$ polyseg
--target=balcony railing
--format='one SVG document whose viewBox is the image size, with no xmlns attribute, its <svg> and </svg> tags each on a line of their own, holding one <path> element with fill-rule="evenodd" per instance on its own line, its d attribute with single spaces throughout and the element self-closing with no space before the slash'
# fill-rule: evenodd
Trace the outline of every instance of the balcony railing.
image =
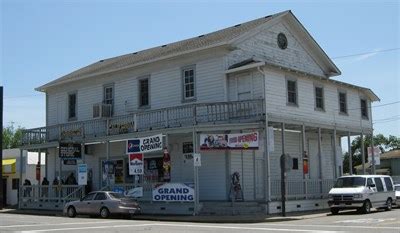
<svg viewBox="0 0 400 233">
<path fill-rule="evenodd" d="M 26 130 L 23 131 L 23 145 L 29 145 L 60 141 L 81 141 L 84 139 L 90 140 L 100 137 L 124 134 L 155 129 L 172 128 L 212 123 L 256 122 L 264 119 L 264 99 L 256 99 L 258 100 L 234 101 L 228 102 L 206 103 L 195 104 L 172 107 L 153 110 L 142 111 L 126 115 L 84 121 L 74 122 Z"/>
</svg>

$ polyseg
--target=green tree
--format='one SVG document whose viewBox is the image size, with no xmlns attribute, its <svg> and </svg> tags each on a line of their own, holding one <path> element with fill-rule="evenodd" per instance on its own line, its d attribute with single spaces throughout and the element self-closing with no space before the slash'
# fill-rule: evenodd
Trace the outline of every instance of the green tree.
<svg viewBox="0 0 400 233">
<path fill-rule="evenodd" d="M 374 136 L 374 145 L 379 147 L 382 153 L 393 150 L 397 150 L 400 149 L 400 138 L 395 136 L 390 135 L 388 138 L 381 134 L 379 134 Z M 352 141 L 351 146 L 352 157 L 353 165 L 353 174 L 354 172 L 354 167 L 362 163 L 361 142 L 361 137 L 359 136 Z M 368 162 L 368 154 L 367 149 L 371 144 L 371 136 L 369 135 L 364 138 L 364 149 L 365 161 Z M 344 156 L 343 163 L 343 172 L 348 174 L 349 170 L 349 156 L 347 151 Z"/>
<path fill-rule="evenodd" d="M 7 149 L 18 148 L 22 143 L 22 132 L 23 128 L 19 127 L 18 127 L 15 129 L 13 124 L 11 124 L 11 125 L 4 128 L 3 129 L 3 139 L 2 143 L 3 143 L 2 149 Z"/>
</svg>

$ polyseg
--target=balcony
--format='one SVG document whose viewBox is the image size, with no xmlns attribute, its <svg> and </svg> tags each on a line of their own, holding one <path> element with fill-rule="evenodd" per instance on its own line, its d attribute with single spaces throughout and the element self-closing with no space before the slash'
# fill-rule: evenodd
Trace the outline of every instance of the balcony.
<svg viewBox="0 0 400 233">
<path fill-rule="evenodd" d="M 265 108 L 263 99 L 257 99 L 254 100 L 193 104 L 159 109 L 155 110 L 140 111 L 126 115 L 75 122 L 24 130 L 22 144 L 25 145 L 31 145 L 48 143 L 60 141 L 66 141 L 77 142 L 85 140 L 92 140 L 101 137 L 126 134 L 143 131 L 167 128 L 187 127 L 195 125 L 206 124 L 227 123 L 256 122 L 264 119 Z"/>
</svg>

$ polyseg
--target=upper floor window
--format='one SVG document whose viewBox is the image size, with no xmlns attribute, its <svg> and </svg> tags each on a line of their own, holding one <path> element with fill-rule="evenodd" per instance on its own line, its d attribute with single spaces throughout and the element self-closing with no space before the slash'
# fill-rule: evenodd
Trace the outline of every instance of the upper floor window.
<svg viewBox="0 0 400 233">
<path fill-rule="evenodd" d="M 339 109 L 340 113 L 348 114 L 346 113 L 348 113 L 347 108 L 347 96 L 345 92 L 339 92 Z"/>
<path fill-rule="evenodd" d="M 324 92 L 323 87 L 315 87 L 315 108 L 318 110 L 324 110 Z"/>
<path fill-rule="evenodd" d="M 144 107 L 149 106 L 149 78 L 144 78 L 139 80 L 139 105 L 140 107 Z"/>
<path fill-rule="evenodd" d="M 77 116 L 76 117 L 77 110 L 76 112 L 77 106 L 77 94 L 75 93 L 70 93 L 68 96 L 68 120 L 76 120 Z"/>
<path fill-rule="evenodd" d="M 107 106 L 107 111 L 109 111 L 109 114 L 110 116 L 113 115 L 114 101 L 114 85 L 112 84 L 108 84 L 110 85 L 105 85 L 103 89 L 103 104 L 107 104 L 111 106 L 108 108 Z"/>
<path fill-rule="evenodd" d="M 287 80 L 287 98 L 288 104 L 297 105 L 297 82 L 293 80 Z"/>
<path fill-rule="evenodd" d="M 360 101 L 361 109 L 361 114 L 362 118 L 367 119 L 368 119 L 368 110 L 367 101 L 365 99 L 361 99 Z"/>
<path fill-rule="evenodd" d="M 104 104 L 108 104 L 113 105 L 114 101 L 113 102 L 114 98 L 114 85 L 106 85 L 108 86 L 104 86 L 104 90 L 103 101 Z"/>
<path fill-rule="evenodd" d="M 196 67 L 193 66 L 189 67 L 182 69 L 183 89 L 183 100 L 192 100 L 196 98 L 195 87 L 195 68 Z"/>
</svg>

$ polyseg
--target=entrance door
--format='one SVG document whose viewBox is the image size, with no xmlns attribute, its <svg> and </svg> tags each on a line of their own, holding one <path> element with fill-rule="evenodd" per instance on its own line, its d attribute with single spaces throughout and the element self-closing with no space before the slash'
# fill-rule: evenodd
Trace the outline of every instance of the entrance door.
<svg viewBox="0 0 400 233">
<path fill-rule="evenodd" d="M 2 203 L 3 201 L 3 206 L 6 206 L 7 202 L 7 179 L 5 178 L 3 178 L 3 198 Z"/>
<path fill-rule="evenodd" d="M 318 144 L 317 140 L 313 139 L 315 140 L 309 140 L 308 146 L 309 156 L 309 173 L 310 179 L 318 179 L 319 177 L 319 165 L 318 148 Z"/>
</svg>

